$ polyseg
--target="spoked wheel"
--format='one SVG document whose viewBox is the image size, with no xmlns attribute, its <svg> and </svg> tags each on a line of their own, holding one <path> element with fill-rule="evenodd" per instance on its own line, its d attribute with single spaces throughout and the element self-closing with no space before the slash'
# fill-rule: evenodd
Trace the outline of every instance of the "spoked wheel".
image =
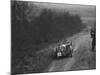
<svg viewBox="0 0 100 75">
<path fill-rule="evenodd" d="M 72 57 L 72 52 L 74 51 L 71 51 L 69 55 L 69 57 Z"/>
<path fill-rule="evenodd" d="M 72 53 L 70 53 L 69 57 L 72 57 Z"/>
</svg>

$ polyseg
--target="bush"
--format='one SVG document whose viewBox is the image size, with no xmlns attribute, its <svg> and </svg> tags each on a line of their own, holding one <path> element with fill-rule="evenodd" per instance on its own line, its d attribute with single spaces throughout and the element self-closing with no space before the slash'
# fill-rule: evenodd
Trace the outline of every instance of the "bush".
<svg viewBox="0 0 100 75">
<path fill-rule="evenodd" d="M 29 56 L 31 56 L 32 57 L 35 53 L 48 45 L 52 43 L 53 43 L 59 39 L 65 38 L 74 34 L 82 30 L 84 27 L 81 21 L 80 16 L 76 15 L 72 15 L 67 12 L 62 13 L 58 13 L 49 9 L 43 9 L 38 16 L 31 16 L 31 21 L 29 21 L 28 15 L 32 14 L 34 15 L 33 11 L 35 11 L 35 10 L 34 5 L 31 8 L 28 4 L 28 2 L 14 1 L 12 1 L 11 6 L 11 20 L 12 26 L 11 24 L 12 37 L 11 41 L 12 51 L 12 72 L 15 72 L 16 70 L 16 65 L 20 64 L 19 63 L 24 61 L 26 59 L 22 59 Z M 33 8 L 34 8 L 34 9 L 30 9 Z"/>
</svg>

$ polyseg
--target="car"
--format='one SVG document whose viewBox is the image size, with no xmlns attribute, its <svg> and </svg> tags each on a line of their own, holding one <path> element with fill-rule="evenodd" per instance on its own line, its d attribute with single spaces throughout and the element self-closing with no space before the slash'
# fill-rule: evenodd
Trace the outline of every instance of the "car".
<svg viewBox="0 0 100 75">
<path fill-rule="evenodd" d="M 56 48 L 56 56 L 57 58 L 62 57 L 68 56 L 72 57 L 72 51 L 73 53 L 72 44 L 71 42 L 65 42 L 67 43 L 63 43 Z"/>
</svg>

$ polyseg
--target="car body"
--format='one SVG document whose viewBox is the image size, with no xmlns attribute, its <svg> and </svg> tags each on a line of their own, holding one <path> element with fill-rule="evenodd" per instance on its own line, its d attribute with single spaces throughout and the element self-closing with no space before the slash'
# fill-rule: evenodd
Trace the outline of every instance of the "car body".
<svg viewBox="0 0 100 75">
<path fill-rule="evenodd" d="M 70 43 L 67 43 L 59 45 L 56 49 L 56 57 L 58 58 L 59 57 L 63 57 L 68 56 L 72 57 L 72 51 L 73 53 L 72 44 Z"/>
</svg>

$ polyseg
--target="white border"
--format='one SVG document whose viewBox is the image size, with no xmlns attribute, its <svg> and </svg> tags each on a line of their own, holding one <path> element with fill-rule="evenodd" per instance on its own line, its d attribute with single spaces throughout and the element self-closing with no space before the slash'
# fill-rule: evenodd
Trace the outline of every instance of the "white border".
<svg viewBox="0 0 100 75">
<path fill-rule="evenodd" d="M 10 51 L 10 44 L 11 42 L 10 37 L 11 39 L 10 34 L 10 29 L 11 31 L 10 24 L 10 1 L 8 0 L 3 0 L 1 1 L 0 2 L 0 75 L 5 75 L 9 74 L 10 70 L 10 54 L 11 56 Z"/>
<path fill-rule="evenodd" d="M 1 8 L 0 15 L 0 75 L 10 75 L 10 67 L 11 61 L 10 63 L 11 50 L 10 45 L 11 47 L 11 30 L 10 15 L 11 17 L 10 12 L 10 0 L 0 0 L 0 10 Z M 97 44 L 97 59 L 99 59 L 100 59 L 99 57 L 100 53 L 99 46 L 100 37 L 99 33 L 100 27 L 99 22 L 100 14 L 99 16 L 100 12 L 99 8 L 100 6 L 100 1 L 98 0 L 94 1 L 96 0 L 33 0 L 33 1 L 47 2 L 62 3 L 78 4 L 91 5 L 96 5 L 97 7 L 97 15 L 98 15 L 96 19 L 97 19 L 97 41 L 98 39 Z M 99 60 L 97 60 L 97 70 L 94 70 L 90 71 L 92 70 L 86 71 L 87 70 L 83 71 L 77 71 L 63 72 L 49 73 L 33 74 L 29 74 L 32 75 L 51 75 L 49 74 L 56 75 L 64 75 L 68 74 L 73 75 L 75 74 L 78 75 L 82 74 L 80 75 L 99 75 L 99 70 L 100 64 L 99 66 L 100 62 Z M 28 1 L 32 1 L 32 0 L 28 0 Z"/>
</svg>

